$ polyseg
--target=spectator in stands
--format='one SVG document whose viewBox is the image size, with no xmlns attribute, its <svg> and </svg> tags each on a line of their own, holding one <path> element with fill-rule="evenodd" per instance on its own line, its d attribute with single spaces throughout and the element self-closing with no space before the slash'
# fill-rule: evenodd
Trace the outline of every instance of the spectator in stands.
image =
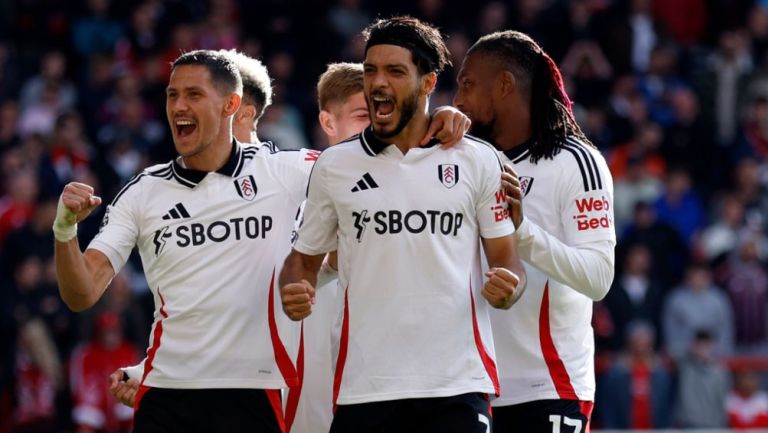
<svg viewBox="0 0 768 433">
<path fill-rule="evenodd" d="M 639 89 L 645 98 L 648 105 L 651 120 L 665 127 L 672 123 L 674 116 L 668 100 L 669 92 L 684 85 L 684 83 L 678 74 L 678 51 L 674 45 L 664 43 L 656 46 L 651 52 L 650 61 L 647 73 L 639 77 Z"/>
<path fill-rule="evenodd" d="M 124 340 L 120 318 L 115 312 L 107 310 L 97 315 L 94 324 L 94 336 L 90 342 L 82 344 L 74 350 L 70 362 L 70 383 L 74 402 L 73 418 L 77 427 L 77 433 L 126 433 L 131 432 L 133 411 L 112 398 L 109 392 L 109 384 L 104 378 L 121 366 L 136 364 L 139 359 L 137 348 Z"/>
<path fill-rule="evenodd" d="M 34 210 L 39 188 L 38 180 L 34 173 L 28 169 L 22 169 L 14 173 L 6 173 L 10 176 L 4 180 L 8 186 L 6 195 L 0 197 L 0 246 L 4 242 L 6 237 L 11 231 L 19 228 L 26 224 L 33 215 Z"/>
<path fill-rule="evenodd" d="M 746 222 L 749 227 L 761 227 L 768 230 L 768 190 L 762 173 L 766 171 L 765 162 L 761 162 L 754 158 L 745 158 L 738 162 L 733 175 L 734 179 L 733 191 L 745 207 L 746 217 Z"/>
<path fill-rule="evenodd" d="M 678 283 L 682 276 L 684 268 L 688 260 L 689 248 L 677 231 L 668 224 L 658 220 L 654 208 L 646 202 L 638 202 L 635 206 L 632 222 L 626 228 L 617 247 L 617 263 L 622 264 L 629 248 L 638 244 L 646 245 L 651 250 L 652 266 L 655 277 L 666 287 Z"/>
<path fill-rule="evenodd" d="M 15 100 L 11 99 L 8 99 L 0 103 L 0 155 L 6 150 L 19 144 L 20 140 L 19 133 L 17 127 L 19 116 L 18 106 Z"/>
<path fill-rule="evenodd" d="M 725 401 L 725 404 L 729 427 L 736 429 L 764 428 L 768 427 L 768 393 L 761 389 L 760 378 L 755 372 L 747 370 L 738 370 L 734 372 L 734 387 L 728 394 Z"/>
<path fill-rule="evenodd" d="M 622 353 L 609 370 L 604 373 L 599 382 L 597 402 L 603 427 L 613 429 L 656 429 L 671 427 L 674 387 L 673 375 L 665 363 L 654 349 L 655 344 L 654 335 L 656 331 L 650 323 L 641 320 L 631 323 L 626 329 L 625 346 Z"/>
<path fill-rule="evenodd" d="M 72 30 L 73 40 L 73 44 L 79 54 L 86 56 L 103 53 L 113 52 L 116 44 L 124 34 L 123 24 L 110 16 L 111 0 L 88 0 L 86 3 L 89 10 L 89 15 L 81 18 L 75 22 Z"/>
<path fill-rule="evenodd" d="M 765 353 L 768 348 L 768 273 L 764 262 L 766 250 L 765 246 L 768 241 L 762 233 L 749 230 L 744 230 L 740 233 L 737 245 L 724 265 L 720 281 L 730 298 L 733 308 L 733 315 L 735 334 L 735 342 L 737 351 L 741 353 L 756 354 Z"/>
<path fill-rule="evenodd" d="M 713 335 L 708 330 L 698 330 L 690 342 L 689 350 L 678 362 L 678 382 L 676 419 L 679 426 L 685 428 L 713 429 L 726 427 L 727 421 L 725 410 L 725 399 L 730 387 L 730 382 L 728 373 L 720 363 L 716 348 L 717 343 Z"/>
<path fill-rule="evenodd" d="M 49 433 L 57 430 L 57 419 L 56 398 L 63 385 L 63 376 L 61 362 L 47 329 L 42 321 L 33 318 L 21 325 L 19 332 L 15 355 L 15 404 L 13 416 L 14 432 L 23 433 Z"/>
<path fill-rule="evenodd" d="M 662 319 L 663 323 L 664 340 L 669 354 L 676 359 L 681 359 L 685 357 L 691 348 L 698 349 L 704 348 L 696 345 L 696 333 L 706 333 L 707 343 L 711 340 L 714 352 L 719 356 L 730 355 L 733 350 L 733 314 L 729 300 L 722 290 L 712 284 L 711 273 L 707 265 L 699 262 L 694 262 L 687 267 L 685 280 L 682 285 L 674 289 L 665 302 Z"/>
<path fill-rule="evenodd" d="M 661 196 L 662 190 L 662 184 L 658 177 L 649 172 L 648 165 L 638 158 L 630 157 L 626 163 L 624 176 L 617 180 L 614 185 L 614 216 L 617 232 L 622 233 L 632 221 L 633 213 L 636 205 L 641 202 L 650 203 L 654 202 Z"/>
<path fill-rule="evenodd" d="M 740 231 L 744 228 L 745 222 L 744 218 L 745 214 L 744 206 L 736 196 L 730 193 L 727 193 L 720 196 L 717 200 L 717 216 L 712 223 L 703 230 L 699 239 L 698 247 L 702 252 L 708 261 L 715 264 L 722 261 L 731 250 L 736 247 Z"/>
<path fill-rule="evenodd" d="M 649 323 L 655 332 L 653 341 L 660 342 L 661 318 L 661 313 L 665 292 L 664 288 L 655 278 L 651 268 L 652 264 L 651 254 L 649 248 L 641 244 L 631 246 L 626 256 L 622 272 L 615 280 L 612 287 L 603 301 L 609 310 L 614 328 L 613 349 L 619 350 L 626 337 L 630 323 L 641 320 Z"/>
<path fill-rule="evenodd" d="M 67 68 L 67 59 L 62 51 L 53 50 L 46 53 L 41 57 L 40 64 L 40 71 L 38 75 L 32 77 L 25 81 L 21 89 L 19 104 L 22 112 L 38 104 L 43 100 L 46 87 L 54 87 L 58 89 L 59 95 L 59 107 L 64 110 L 74 108 L 77 101 L 77 91 L 72 82 L 70 82 L 66 76 Z"/>
<path fill-rule="evenodd" d="M 691 245 L 702 226 L 704 222 L 704 212 L 700 196 L 693 190 L 691 177 L 688 171 L 681 168 L 670 170 L 666 177 L 664 194 L 655 202 L 655 207 L 659 220 L 667 223 L 675 228 L 688 245 Z"/>
</svg>

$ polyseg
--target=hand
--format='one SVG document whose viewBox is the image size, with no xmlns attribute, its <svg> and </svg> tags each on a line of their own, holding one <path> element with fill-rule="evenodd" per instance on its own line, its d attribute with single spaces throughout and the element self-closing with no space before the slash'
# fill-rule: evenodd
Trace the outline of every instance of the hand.
<svg viewBox="0 0 768 433">
<path fill-rule="evenodd" d="M 516 229 L 519 227 L 523 219 L 523 194 L 518 175 L 509 164 L 504 164 L 504 172 L 501 177 L 502 188 L 506 196 L 507 203 L 509 204 L 509 214 Z"/>
<path fill-rule="evenodd" d="M 118 369 L 109 376 L 110 386 L 110 392 L 114 398 L 123 404 L 130 407 L 134 407 L 136 395 L 139 387 L 139 381 L 135 379 L 122 380 L 126 377 L 122 369 Z"/>
<path fill-rule="evenodd" d="M 307 280 L 301 280 L 300 282 L 287 284 L 283 286 L 281 290 L 283 309 L 286 314 L 291 319 L 295 321 L 299 321 L 305 318 L 311 314 L 312 305 L 315 301 L 315 289 Z"/>
<path fill-rule="evenodd" d="M 489 279 L 482 289 L 482 295 L 493 307 L 501 309 L 508 309 L 517 301 L 516 291 L 519 281 L 519 277 L 514 273 L 507 269 L 503 268 L 492 268 L 485 274 Z"/>
<path fill-rule="evenodd" d="M 435 109 L 431 117 L 431 120 L 426 134 L 419 144 L 422 146 L 428 144 L 433 137 L 437 138 L 443 145 L 450 147 L 458 143 L 469 129 L 471 122 L 469 118 L 456 108 L 449 106 L 442 106 Z"/>
<path fill-rule="evenodd" d="M 90 186 L 82 183 L 72 182 L 65 186 L 58 203 L 56 216 L 53 227 L 54 234 L 56 239 L 61 242 L 66 242 L 77 236 L 77 223 L 84 219 L 98 206 L 102 203 L 101 198 L 94 195 L 94 189 Z"/>
</svg>

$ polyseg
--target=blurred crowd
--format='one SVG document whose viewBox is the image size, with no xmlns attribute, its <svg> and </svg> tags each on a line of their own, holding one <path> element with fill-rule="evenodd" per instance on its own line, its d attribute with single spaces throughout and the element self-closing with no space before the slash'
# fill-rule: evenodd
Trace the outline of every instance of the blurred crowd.
<svg viewBox="0 0 768 433">
<path fill-rule="evenodd" d="M 0 432 L 129 432 L 131 411 L 108 397 L 107 374 L 144 356 L 152 314 L 152 300 L 136 258 L 111 284 L 104 299 L 95 310 L 75 315 L 62 304 L 55 285 L 51 228 L 61 187 L 71 181 L 87 182 L 108 202 L 128 179 L 145 166 L 172 158 L 173 152 L 164 113 L 164 90 L 170 63 L 179 53 L 198 48 L 235 48 L 264 61 L 274 81 L 275 100 L 259 124 L 259 137 L 274 140 L 280 148 L 326 147 L 325 139 L 316 126 L 315 80 L 330 61 L 362 61 L 363 45 L 358 32 L 376 17 L 407 13 L 436 24 L 447 35 L 455 66 L 442 75 L 432 105 L 451 104 L 456 72 L 467 49 L 480 35 L 503 29 L 517 29 L 534 36 L 561 66 L 580 126 L 607 158 L 615 180 L 616 278 L 607 298 L 595 306 L 593 321 L 597 343 L 598 394 L 594 425 L 613 428 L 768 426 L 768 401 L 764 376 L 768 369 L 768 9 L 767 0 L 478 0 L 473 2 L 445 0 L 140 0 L 19 0 L 0 4 Z M 94 215 L 79 226 L 82 247 L 97 233 L 101 215 Z"/>
</svg>

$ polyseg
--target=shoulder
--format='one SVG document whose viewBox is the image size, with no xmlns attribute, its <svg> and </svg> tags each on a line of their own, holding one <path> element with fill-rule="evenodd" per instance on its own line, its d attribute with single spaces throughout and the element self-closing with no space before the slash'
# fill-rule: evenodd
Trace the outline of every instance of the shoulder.
<svg viewBox="0 0 768 433">
<path fill-rule="evenodd" d="M 553 162 L 563 173 L 563 178 L 579 182 L 582 185 L 585 192 L 606 189 L 612 182 L 611 175 L 604 158 L 600 152 L 592 146 L 574 137 L 569 137 L 560 147 L 560 152 L 555 155 Z M 539 163 L 545 163 L 546 160 L 542 159 Z"/>
<path fill-rule="evenodd" d="M 455 147 L 457 147 L 469 153 L 475 159 L 484 164 L 490 164 L 495 168 L 502 170 L 502 162 L 497 151 L 493 145 L 486 141 L 468 134 L 466 134 L 462 139 L 462 141 Z"/>
<path fill-rule="evenodd" d="M 136 195 L 142 186 L 153 182 L 169 180 L 173 178 L 174 174 L 172 165 L 172 161 L 167 163 L 154 165 L 146 168 L 142 171 L 131 178 L 116 195 L 112 201 L 111 205 L 115 206 L 119 200 L 123 199 L 127 195 Z"/>
</svg>

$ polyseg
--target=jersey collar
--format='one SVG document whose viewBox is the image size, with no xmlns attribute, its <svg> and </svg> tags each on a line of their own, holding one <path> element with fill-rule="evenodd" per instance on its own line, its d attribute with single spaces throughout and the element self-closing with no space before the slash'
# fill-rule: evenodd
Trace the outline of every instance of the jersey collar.
<svg viewBox="0 0 768 433">
<path fill-rule="evenodd" d="M 177 158 L 173 161 L 172 166 L 173 176 L 179 183 L 190 188 L 194 188 L 204 179 L 208 172 L 192 169 L 182 167 Z M 219 174 L 233 177 L 241 172 L 243 164 L 243 152 L 242 145 L 234 139 L 232 149 L 229 158 L 222 167 L 215 171 Z"/>
<path fill-rule="evenodd" d="M 376 156 L 389 146 L 390 144 L 383 141 L 376 137 L 372 130 L 372 127 L 367 127 L 360 135 L 361 146 L 366 153 L 371 156 Z M 438 138 L 433 138 L 425 145 L 421 148 L 430 148 L 441 143 Z"/>
<path fill-rule="evenodd" d="M 531 137 L 523 143 L 508 150 L 503 151 L 507 158 L 514 163 L 516 163 L 524 159 L 529 155 L 529 151 L 533 145 L 535 141 L 533 137 Z"/>
</svg>

